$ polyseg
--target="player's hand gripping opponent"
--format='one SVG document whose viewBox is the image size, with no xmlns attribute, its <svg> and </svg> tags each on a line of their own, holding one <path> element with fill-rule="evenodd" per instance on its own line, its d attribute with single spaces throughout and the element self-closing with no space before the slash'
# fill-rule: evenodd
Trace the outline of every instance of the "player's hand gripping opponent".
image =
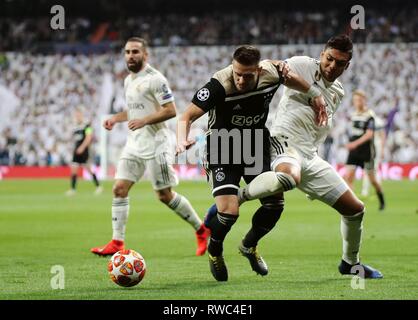
<svg viewBox="0 0 418 320">
<path fill-rule="evenodd" d="M 328 115 L 326 109 L 326 103 L 324 98 L 320 90 L 316 85 L 312 84 L 309 89 L 307 93 L 309 98 L 309 103 L 311 106 L 315 114 L 315 122 L 318 126 L 322 127 L 327 125 L 328 123 Z"/>
<path fill-rule="evenodd" d="M 319 95 L 311 99 L 311 106 L 315 113 L 315 122 L 318 126 L 322 127 L 327 125 L 328 123 L 328 115 L 326 109 L 326 103 L 323 96 Z"/>
<path fill-rule="evenodd" d="M 185 141 L 178 142 L 176 148 L 176 156 L 183 152 L 187 150 L 195 144 L 197 142 L 194 140 L 183 140 Z"/>
</svg>

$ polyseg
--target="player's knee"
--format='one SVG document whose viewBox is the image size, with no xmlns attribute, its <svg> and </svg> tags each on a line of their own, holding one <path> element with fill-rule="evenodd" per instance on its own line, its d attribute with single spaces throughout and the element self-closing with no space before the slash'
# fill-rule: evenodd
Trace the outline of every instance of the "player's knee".
<svg viewBox="0 0 418 320">
<path fill-rule="evenodd" d="M 354 201 L 348 206 L 344 209 L 344 212 L 340 212 L 342 215 L 347 216 L 354 216 L 360 213 L 364 212 L 365 208 L 364 203 L 361 201 L 357 199 Z"/>
<path fill-rule="evenodd" d="M 238 215 L 239 209 L 238 202 L 237 204 L 229 203 L 223 203 L 221 204 L 217 204 L 218 212 L 222 212 L 234 215 Z"/>
<path fill-rule="evenodd" d="M 287 181 L 288 179 L 290 183 L 295 186 L 299 185 L 301 180 L 300 171 L 300 167 L 297 166 L 292 164 L 286 163 L 281 163 L 275 168 L 276 174 L 283 174 Z"/>
<path fill-rule="evenodd" d="M 128 189 L 124 184 L 120 183 L 116 183 L 113 187 L 113 189 L 112 189 L 114 197 L 123 198 L 127 197 L 128 195 Z"/>
</svg>

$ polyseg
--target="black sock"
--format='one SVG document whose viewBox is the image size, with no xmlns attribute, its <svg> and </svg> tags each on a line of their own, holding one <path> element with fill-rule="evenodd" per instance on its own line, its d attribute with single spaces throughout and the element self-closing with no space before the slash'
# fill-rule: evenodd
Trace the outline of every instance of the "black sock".
<svg viewBox="0 0 418 320">
<path fill-rule="evenodd" d="M 230 230 L 232 226 L 238 218 L 238 216 L 219 212 L 209 221 L 209 226 L 211 230 L 211 235 L 209 244 L 208 249 L 209 254 L 213 256 L 218 256 L 222 254 L 223 250 L 223 242 L 227 234 Z"/>
<path fill-rule="evenodd" d="M 381 192 L 376 192 L 379 200 L 380 204 L 383 205 L 385 204 L 384 197 L 383 193 Z"/>
<path fill-rule="evenodd" d="M 71 175 L 71 187 L 74 191 L 76 189 L 77 175 L 75 174 L 73 175 Z"/>
<path fill-rule="evenodd" d="M 99 186 L 99 182 L 95 174 L 93 173 L 92 175 L 93 181 L 97 188 Z"/>
<path fill-rule="evenodd" d="M 254 213 L 252 220 L 252 227 L 246 235 L 243 240 L 243 245 L 248 248 L 257 246 L 259 240 L 264 236 L 271 230 L 273 229 L 280 217 L 283 210 L 283 205 L 277 207 L 273 209 L 262 206 Z"/>
</svg>

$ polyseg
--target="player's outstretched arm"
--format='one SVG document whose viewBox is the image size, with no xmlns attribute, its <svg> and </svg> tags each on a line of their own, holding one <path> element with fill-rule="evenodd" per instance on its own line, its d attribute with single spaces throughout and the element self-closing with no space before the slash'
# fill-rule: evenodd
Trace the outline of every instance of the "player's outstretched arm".
<svg viewBox="0 0 418 320">
<path fill-rule="evenodd" d="M 282 83 L 286 86 L 292 89 L 299 91 L 303 93 L 307 93 L 311 86 L 308 82 L 296 73 L 290 69 L 290 68 L 289 64 L 283 61 L 279 60 L 268 60 L 272 63 L 273 63 L 277 70 L 280 77 L 282 77 L 284 82 Z M 320 91 L 319 94 L 320 96 Z"/>
<path fill-rule="evenodd" d="M 133 119 L 128 122 L 128 128 L 131 130 L 136 130 L 141 128 L 145 126 L 146 125 L 150 125 L 162 122 L 172 118 L 176 116 L 176 110 L 175 103 L 173 102 L 169 102 L 167 103 L 162 105 L 162 108 L 161 108 L 157 111 L 143 118 L 137 119 Z"/>
<path fill-rule="evenodd" d="M 284 76 L 284 85 L 292 89 L 299 91 L 308 95 L 310 100 L 310 104 L 312 108 L 315 113 L 315 120 L 317 125 L 322 126 L 326 126 L 328 122 L 328 115 L 326 111 L 326 104 L 325 100 L 322 95 L 320 89 L 315 86 L 314 84 L 310 84 L 304 79 L 296 73 L 291 70 L 290 69 L 285 78 Z"/>
<path fill-rule="evenodd" d="M 189 131 L 190 133 L 191 124 L 203 115 L 206 112 L 194 104 L 192 102 L 186 110 L 180 117 L 177 124 L 177 137 L 176 154 L 179 154 L 190 148 L 195 142 L 193 139 L 188 139 Z"/>
<path fill-rule="evenodd" d="M 302 77 L 291 69 L 288 63 L 280 60 L 270 60 L 275 66 L 277 70 L 279 75 L 283 78 L 283 84 L 289 88 L 306 94 L 309 96 L 310 101 L 310 105 L 315 113 L 315 121 L 318 126 L 323 126 L 327 125 L 328 121 L 328 116 L 326 110 L 326 104 L 320 90 L 315 86 L 310 84 Z"/>
</svg>

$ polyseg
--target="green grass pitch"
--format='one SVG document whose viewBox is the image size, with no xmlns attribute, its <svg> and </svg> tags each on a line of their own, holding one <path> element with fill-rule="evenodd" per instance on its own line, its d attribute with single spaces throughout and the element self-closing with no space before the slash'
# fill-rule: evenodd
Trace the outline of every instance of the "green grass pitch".
<svg viewBox="0 0 418 320">
<path fill-rule="evenodd" d="M 259 249 L 269 266 L 271 272 L 265 277 L 257 276 L 251 269 L 247 260 L 238 254 L 237 246 L 249 227 L 252 214 L 259 202 L 246 203 L 241 209 L 241 216 L 227 237 L 225 243 L 225 257 L 229 272 L 229 282 L 217 283 L 210 274 L 207 256 L 195 257 L 195 238 L 193 229 L 157 200 L 148 182 L 141 182 L 132 189 L 130 195 L 130 213 L 127 229 L 126 246 L 142 253 L 147 263 L 147 273 L 142 283 L 133 288 L 121 288 L 110 281 L 106 269 L 108 258 L 100 258 L 90 253 L 90 247 L 105 244 L 111 237 L 111 182 L 105 182 L 105 192 L 98 196 L 93 195 L 93 184 L 81 180 L 76 197 L 66 197 L 64 193 L 70 183 L 66 180 L 0 180 L 0 299 L 137 299 L 141 300 L 202 299 L 228 300 L 235 299 L 418 299 L 418 181 L 384 182 L 388 208 L 382 213 L 377 210 L 377 198 L 365 199 L 367 210 L 361 255 L 363 261 L 382 271 L 385 277 L 381 280 L 367 280 L 363 289 L 351 288 L 352 277 L 338 275 L 337 267 L 341 256 L 340 219 L 338 213 L 317 201 L 311 202 L 298 190 L 286 194 L 286 208 L 276 228 L 260 242 Z M 206 182 L 183 182 L 175 189 L 187 197 L 202 217 L 213 200 Z M 51 268 L 55 265 L 63 266 L 65 273 L 65 289 L 51 289 Z"/>
</svg>

